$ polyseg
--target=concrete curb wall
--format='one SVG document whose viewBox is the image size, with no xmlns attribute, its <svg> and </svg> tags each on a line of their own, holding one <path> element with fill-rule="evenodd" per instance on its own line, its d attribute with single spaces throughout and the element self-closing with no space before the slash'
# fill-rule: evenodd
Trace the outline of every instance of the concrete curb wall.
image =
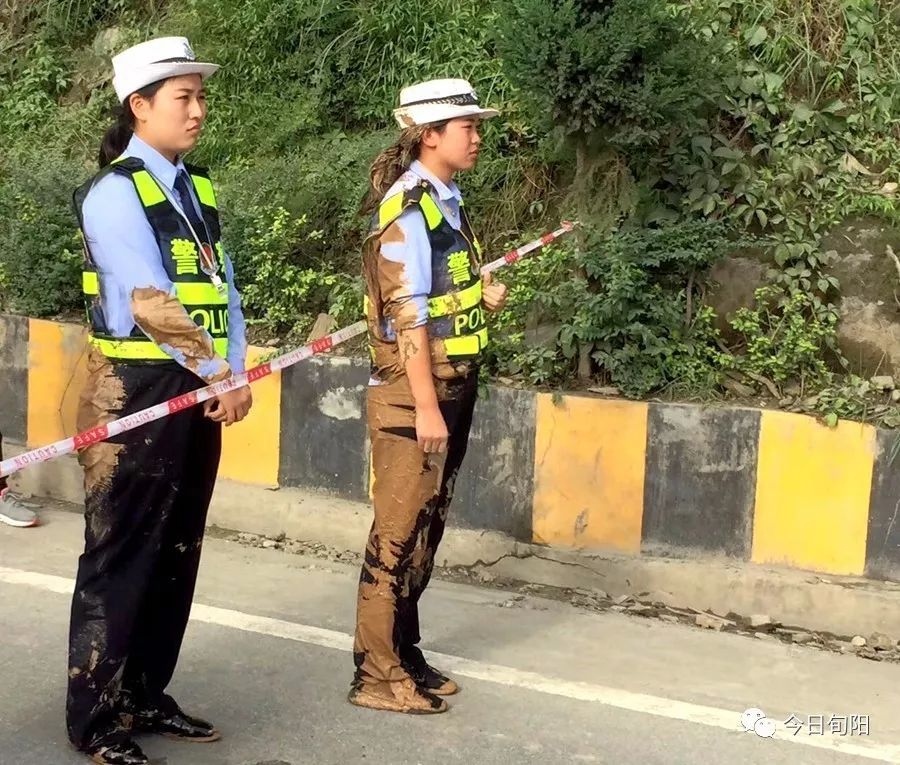
<svg viewBox="0 0 900 765">
<path fill-rule="evenodd" d="M 491 386 L 478 405 L 473 435 L 451 515 L 453 527 L 506 535 L 521 543 L 632 556 L 781 566 L 826 574 L 900 579 L 900 459 L 891 461 L 898 434 L 848 421 L 831 430 L 810 417 L 773 411 L 632 402 L 581 395 L 555 395 Z M 302 488 L 357 502 L 367 501 L 369 474 L 365 418 L 366 365 L 358 360 L 330 357 L 310 360 L 254 385 L 255 408 L 249 420 L 226 430 L 221 479 L 260 488 Z M 84 332 L 79 326 L 0 316 L 0 427 L 13 438 L 25 436 L 28 446 L 39 446 L 72 433 L 84 364 Z M 23 474 L 25 484 L 47 484 Z M 332 520 L 339 524 L 343 510 L 335 510 Z M 253 360 L 265 351 L 252 348 Z"/>
</svg>

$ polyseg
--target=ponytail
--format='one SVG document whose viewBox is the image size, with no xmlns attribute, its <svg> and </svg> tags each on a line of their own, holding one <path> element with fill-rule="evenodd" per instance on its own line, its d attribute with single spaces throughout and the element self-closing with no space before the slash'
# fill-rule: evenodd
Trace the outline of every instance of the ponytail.
<svg viewBox="0 0 900 765">
<path fill-rule="evenodd" d="M 130 107 L 127 103 L 118 114 L 115 124 L 108 128 L 104 135 L 99 152 L 99 166 L 101 170 L 110 164 L 124 152 L 133 134 L 133 116 Z"/>
<path fill-rule="evenodd" d="M 99 152 L 98 161 L 100 169 L 105 168 L 121 155 L 127 147 L 134 133 L 135 117 L 132 110 L 129 96 L 125 101 L 116 111 L 116 122 L 105 132 Z M 146 86 L 135 93 L 150 102 L 166 81 L 162 80 Z"/>
<path fill-rule="evenodd" d="M 429 128 L 442 133 L 446 127 L 447 121 L 414 126 L 403 130 L 397 142 L 377 155 L 371 166 L 369 176 L 369 190 L 360 209 L 363 214 L 371 214 L 377 209 L 384 196 L 402 174 L 408 170 L 413 161 L 419 158 L 422 138 Z"/>
</svg>

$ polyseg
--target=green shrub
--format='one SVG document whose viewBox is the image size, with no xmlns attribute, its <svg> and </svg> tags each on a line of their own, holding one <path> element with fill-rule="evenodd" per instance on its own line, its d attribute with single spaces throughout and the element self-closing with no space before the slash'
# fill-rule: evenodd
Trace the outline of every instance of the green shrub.
<svg viewBox="0 0 900 765">
<path fill-rule="evenodd" d="M 80 168 L 59 156 L 47 155 L 39 157 L 0 156 L 0 256 L 0 308 L 37 317 L 54 316 L 80 310 L 83 304 L 81 293 L 82 248 L 76 230 L 74 214 L 71 207 L 72 178 L 80 172 Z"/>
<path fill-rule="evenodd" d="M 302 251 L 305 243 L 313 243 L 322 238 L 322 232 L 310 227 L 305 216 L 297 218 L 281 207 L 263 206 L 249 209 L 254 221 L 249 228 L 246 248 L 242 253 L 242 266 L 255 276 L 243 290 L 243 301 L 259 323 L 263 323 L 270 331 L 285 332 L 291 339 L 299 339 L 312 323 L 318 310 L 327 310 L 333 302 L 341 308 L 339 319 L 347 319 L 349 303 L 355 304 L 355 320 L 360 315 L 361 295 L 356 291 L 359 280 L 321 265 L 317 267 L 305 266 L 298 262 L 297 250 Z M 355 296 L 354 300 L 347 301 L 348 294 Z"/>
<path fill-rule="evenodd" d="M 738 310 L 730 323 L 741 339 L 743 346 L 740 355 L 733 357 L 733 367 L 739 370 L 764 375 L 777 384 L 796 379 L 812 388 L 820 387 L 831 379 L 825 358 L 836 347 L 838 315 L 834 310 L 822 312 L 812 311 L 812 298 L 807 291 L 788 286 L 766 286 L 755 291 L 755 307 Z"/>
<path fill-rule="evenodd" d="M 281 206 L 295 217 L 305 217 L 311 229 L 322 232 L 317 240 L 304 242 L 303 252 L 298 254 L 306 266 L 325 265 L 334 270 L 359 271 L 361 237 L 368 224 L 357 212 L 367 187 L 367 172 L 371 159 L 389 139 L 383 134 L 348 135 L 335 131 L 307 141 L 301 149 L 278 157 L 263 156 L 223 169 L 215 178 L 220 194 L 226 243 L 241 271 L 245 282 L 254 276 L 243 267 L 242 252 L 248 238 L 247 228 L 254 223 L 255 208 Z"/>
<path fill-rule="evenodd" d="M 720 352 L 716 346 L 712 311 L 701 304 L 700 296 L 706 270 L 734 248 L 723 225 L 707 221 L 687 221 L 650 229 L 625 230 L 587 243 L 582 259 L 585 272 L 595 286 L 586 300 L 581 302 L 574 322 L 560 334 L 566 355 L 574 355 L 576 341 L 588 343 L 593 347 L 592 357 L 613 383 L 630 395 L 641 396 L 670 385 L 675 385 L 686 391 L 709 391 L 715 385 Z"/>
<path fill-rule="evenodd" d="M 579 344 L 590 344 L 597 372 L 631 396 L 642 396 L 672 385 L 682 392 L 709 392 L 717 383 L 721 362 L 712 310 L 701 304 L 699 297 L 706 269 L 734 247 L 722 225 L 701 221 L 605 234 L 600 230 L 589 230 L 580 254 L 570 244 L 555 248 L 510 272 L 510 310 L 497 320 L 498 339 L 491 359 L 500 374 L 524 374 L 535 384 L 558 383 L 573 373 Z"/>
<path fill-rule="evenodd" d="M 703 86 L 711 75 L 706 47 L 688 33 L 683 14 L 674 14 L 672 4 L 664 0 L 506 0 L 498 21 L 498 45 L 506 72 L 521 99 L 530 106 L 533 117 L 600 150 L 603 144 L 633 151 L 656 145 L 676 126 L 692 120 L 704 98 Z"/>
</svg>

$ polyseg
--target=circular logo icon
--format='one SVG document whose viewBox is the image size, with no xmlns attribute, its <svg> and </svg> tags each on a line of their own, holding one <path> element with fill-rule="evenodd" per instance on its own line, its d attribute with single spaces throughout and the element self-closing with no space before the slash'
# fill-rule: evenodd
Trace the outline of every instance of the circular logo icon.
<svg viewBox="0 0 900 765">
<path fill-rule="evenodd" d="M 754 727 L 754 730 L 757 735 L 763 738 L 770 738 L 774 736 L 776 731 L 776 724 L 774 720 L 764 717 L 757 721 Z"/>
<path fill-rule="evenodd" d="M 758 721 L 765 719 L 766 715 L 763 711 L 757 708 L 749 708 L 741 715 L 741 724 L 745 731 L 749 732 L 753 732 Z"/>
</svg>

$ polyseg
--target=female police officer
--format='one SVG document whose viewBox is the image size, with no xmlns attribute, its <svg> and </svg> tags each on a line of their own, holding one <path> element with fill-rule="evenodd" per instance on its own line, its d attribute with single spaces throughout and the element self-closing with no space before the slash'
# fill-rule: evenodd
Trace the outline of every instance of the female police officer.
<svg viewBox="0 0 900 765">
<path fill-rule="evenodd" d="M 114 58 L 114 89 L 123 108 L 117 124 L 106 133 L 100 153 L 101 172 L 75 192 L 75 205 L 85 242 L 84 288 L 91 331 L 88 381 L 81 397 L 78 430 L 94 427 L 243 371 L 246 342 L 239 297 L 234 287 L 232 265 L 222 250 L 215 194 L 207 173 L 184 163 L 181 157 L 195 146 L 206 118 L 204 80 L 219 67 L 198 62 L 186 38 L 161 38 L 132 47 Z M 71 615 L 67 722 L 70 741 L 99 764 L 138 765 L 149 762 L 130 736 L 132 731 L 161 733 L 191 741 L 214 741 L 220 736 L 211 724 L 186 715 L 164 691 L 173 675 L 191 606 L 207 511 L 218 468 L 222 425 L 241 421 L 252 404 L 248 387 L 221 396 L 202 409 L 191 408 L 86 449 L 79 457 L 85 472 L 86 506 L 85 550 L 80 559 Z"/>
<path fill-rule="evenodd" d="M 348 699 L 358 706 L 408 713 L 436 713 L 448 709 L 442 697 L 459 691 L 455 682 L 427 663 L 419 647 L 418 602 L 428 583 L 442 534 L 457 472 L 465 455 L 476 397 L 479 359 L 488 341 L 484 309 L 499 311 L 506 300 L 506 287 L 480 278 L 480 246 L 470 225 L 454 175 L 475 166 L 480 146 L 479 121 L 499 113 L 480 107 L 472 87 L 462 79 L 428 81 L 403 90 L 396 117 L 403 130 L 397 144 L 379 155 L 372 167 L 368 206 L 376 212 L 362 255 L 367 286 L 367 313 L 373 370 L 368 392 L 368 416 L 372 453 L 374 517 L 360 580 L 355 648 L 356 672 Z"/>
</svg>

